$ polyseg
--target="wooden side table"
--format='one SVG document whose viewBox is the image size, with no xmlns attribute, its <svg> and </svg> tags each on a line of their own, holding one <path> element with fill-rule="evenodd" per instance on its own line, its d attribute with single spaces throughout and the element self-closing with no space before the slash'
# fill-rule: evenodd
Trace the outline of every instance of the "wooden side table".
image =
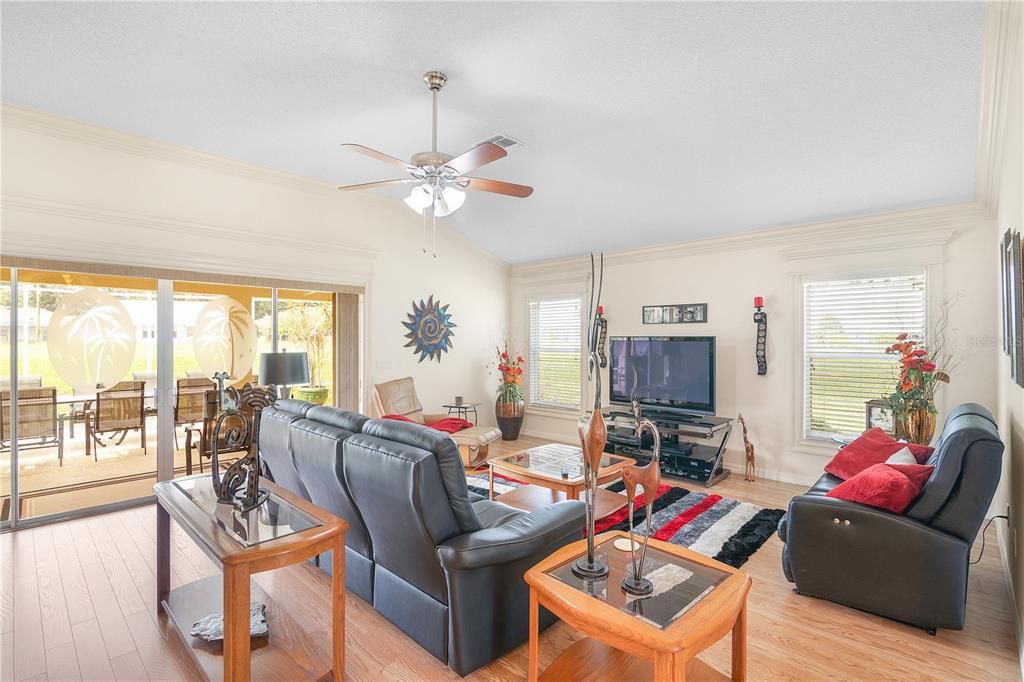
<svg viewBox="0 0 1024 682">
<path fill-rule="evenodd" d="M 157 499 L 157 609 L 166 613 L 205 679 L 247 682 L 254 676 L 259 679 L 344 679 L 344 539 L 347 523 L 264 478 L 259 485 L 271 494 L 267 502 L 250 512 L 240 512 L 216 502 L 210 477 L 201 475 L 157 483 L 153 488 Z M 250 582 L 253 574 L 301 562 L 332 549 L 332 575 L 331 588 L 332 637 L 332 668 L 328 668 L 315 648 L 293 636 L 302 628 L 288 616 L 286 611 Z M 222 570 L 223 576 L 205 578 L 170 591 L 170 523 L 171 517 Z M 223 597 L 225 636 L 222 644 L 209 643 L 189 635 L 191 627 L 196 620 L 216 610 Z M 250 646 L 250 598 L 265 603 L 269 634 L 258 647 Z"/>
<path fill-rule="evenodd" d="M 625 594 L 619 584 L 630 564 L 629 553 L 613 548 L 613 540 L 629 534 L 620 531 L 601 534 L 595 539 L 596 553 L 607 561 L 611 570 L 607 579 L 585 581 L 572 575 L 570 562 L 587 551 L 585 539 L 566 546 L 529 570 L 524 578 L 531 587 L 528 680 L 652 679 L 656 682 L 726 678 L 696 658 L 702 651 L 732 632 L 732 681 L 746 680 L 746 599 L 752 582 L 745 573 L 690 550 L 661 541 L 651 539 L 644 576 L 655 582 L 655 594 L 639 600 Z M 543 606 L 587 637 L 570 646 L 538 677 L 538 607 Z"/>
</svg>

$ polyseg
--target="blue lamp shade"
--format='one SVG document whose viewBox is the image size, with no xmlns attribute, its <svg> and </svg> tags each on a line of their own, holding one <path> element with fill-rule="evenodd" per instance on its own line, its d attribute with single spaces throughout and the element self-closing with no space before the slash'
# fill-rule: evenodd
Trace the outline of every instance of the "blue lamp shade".
<svg viewBox="0 0 1024 682">
<path fill-rule="evenodd" d="M 310 380 L 307 353 L 303 352 L 279 352 L 275 353 L 261 353 L 259 374 L 260 382 L 265 385 L 292 386 L 308 384 Z"/>
</svg>

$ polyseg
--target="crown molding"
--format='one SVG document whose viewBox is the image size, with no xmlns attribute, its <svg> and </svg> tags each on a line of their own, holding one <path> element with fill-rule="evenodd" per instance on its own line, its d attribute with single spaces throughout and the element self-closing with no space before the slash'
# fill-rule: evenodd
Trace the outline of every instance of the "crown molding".
<svg viewBox="0 0 1024 682">
<path fill-rule="evenodd" d="M 188 147 L 155 140 L 8 103 L 0 103 L 0 122 L 2 126 L 117 152 L 179 164 L 285 188 L 318 194 L 338 195 L 336 186 L 316 179 L 219 156 Z"/>
<path fill-rule="evenodd" d="M 958 227 L 992 219 L 992 213 L 975 202 L 791 226 L 756 232 L 736 234 L 652 247 L 605 253 L 605 265 L 610 266 L 650 262 L 714 253 L 759 249 L 773 249 L 785 259 L 792 260 L 850 253 L 880 251 L 922 244 L 944 244 L 955 234 Z M 518 283 L 556 283 L 562 281 L 576 281 L 589 275 L 590 257 L 574 257 L 512 267 L 512 279 Z"/>
<path fill-rule="evenodd" d="M 280 234 L 256 232 L 246 227 L 196 222 L 136 212 L 121 211 L 77 201 L 73 202 L 26 194 L 2 193 L 0 197 L 0 209 L 3 213 L 5 228 L 5 248 L 10 229 L 17 230 L 17 213 L 69 218 L 73 220 L 123 226 L 178 235 L 185 239 L 208 238 L 221 239 L 236 243 L 256 244 L 276 250 L 298 250 L 313 254 L 329 254 L 334 256 L 371 264 L 381 252 L 367 247 L 335 243 L 313 242 L 293 238 L 284 231 Z"/>
<path fill-rule="evenodd" d="M 270 257 L 247 254 L 243 256 L 226 256 L 230 251 L 201 251 L 185 246 L 141 251 L 136 245 L 105 241 L 101 243 L 87 234 L 79 239 L 48 239 L 30 233 L 12 232 L 5 227 L 3 243 L 3 255 L 30 259 L 71 261 L 81 263 L 115 266 L 129 265 L 143 268 L 166 269 L 208 273 L 212 275 L 240 275 L 251 274 L 274 279 L 307 281 L 331 285 L 367 286 L 372 279 L 372 271 L 355 269 L 356 261 L 324 267 L 313 264 L 307 259 L 277 252 Z"/>
<path fill-rule="evenodd" d="M 976 177 L 977 202 L 993 214 L 997 213 L 1009 97 L 1017 54 L 1024 46 L 1019 45 L 1019 27 L 1024 11 L 1020 2 L 988 1 L 985 7 L 982 47 L 981 90 L 979 109 L 979 136 L 977 148 Z"/>
<path fill-rule="evenodd" d="M 180 145 L 162 142 L 141 136 L 122 132 L 0 101 L 0 125 L 75 143 L 213 172 L 277 187 L 340 199 L 341 195 L 334 184 L 300 175 L 223 157 Z M 506 270 L 511 266 L 495 254 L 482 247 L 458 231 L 441 222 L 437 228 L 463 247 L 471 250 L 497 267 Z M 359 195 L 365 201 L 378 202 L 382 207 L 395 208 L 397 201 L 368 193 Z M 380 251 L 367 250 L 375 257 Z M 320 246 L 311 248 L 319 252 L 324 251 Z M 77 206 L 68 204 L 73 212 Z"/>
</svg>

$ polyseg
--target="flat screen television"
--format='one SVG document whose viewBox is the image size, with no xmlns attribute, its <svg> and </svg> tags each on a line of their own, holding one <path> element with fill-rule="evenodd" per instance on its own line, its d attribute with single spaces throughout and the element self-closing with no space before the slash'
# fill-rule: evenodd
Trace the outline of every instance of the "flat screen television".
<svg viewBox="0 0 1024 682">
<path fill-rule="evenodd" d="M 675 337 L 631 336 L 633 337 L 610 337 L 609 383 L 610 401 L 615 404 L 629 404 L 635 394 L 642 406 L 685 414 L 715 415 L 715 337 Z"/>
</svg>

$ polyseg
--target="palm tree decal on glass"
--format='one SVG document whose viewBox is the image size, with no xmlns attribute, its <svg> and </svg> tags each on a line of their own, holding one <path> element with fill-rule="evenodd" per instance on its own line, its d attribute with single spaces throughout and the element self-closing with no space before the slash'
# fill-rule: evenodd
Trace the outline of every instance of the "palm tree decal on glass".
<svg viewBox="0 0 1024 682">
<path fill-rule="evenodd" d="M 119 300 L 107 292 L 93 288 L 85 288 L 64 297 L 53 314 L 48 330 L 47 347 L 50 361 L 56 372 L 78 393 L 90 393 L 114 386 L 129 370 L 135 355 L 136 329 L 128 311 Z"/>
<path fill-rule="evenodd" d="M 193 345 L 195 357 L 203 371 L 209 376 L 224 371 L 228 372 L 231 383 L 236 385 L 245 380 L 252 368 L 256 350 L 257 330 L 249 311 L 237 301 L 226 296 L 221 296 L 210 301 L 201 309 L 196 319 L 193 338 Z"/>
</svg>

